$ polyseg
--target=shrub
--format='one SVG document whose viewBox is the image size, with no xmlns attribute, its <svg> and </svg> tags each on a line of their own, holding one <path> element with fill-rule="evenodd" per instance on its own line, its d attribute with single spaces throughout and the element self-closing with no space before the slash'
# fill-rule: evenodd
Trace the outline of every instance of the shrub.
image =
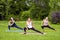
<svg viewBox="0 0 60 40">
<path fill-rule="evenodd" d="M 30 11 L 25 11 L 23 12 L 22 13 L 22 14 L 20 18 L 22 20 L 26 20 L 29 16 L 30 18 Z"/>
<path fill-rule="evenodd" d="M 18 15 L 10 14 L 8 15 L 5 17 L 7 21 L 8 20 L 12 17 L 16 20 L 20 20 L 19 16 Z"/>
<path fill-rule="evenodd" d="M 49 16 L 51 22 L 54 23 L 60 23 L 60 12 L 54 12 L 50 14 L 50 18 Z"/>
</svg>

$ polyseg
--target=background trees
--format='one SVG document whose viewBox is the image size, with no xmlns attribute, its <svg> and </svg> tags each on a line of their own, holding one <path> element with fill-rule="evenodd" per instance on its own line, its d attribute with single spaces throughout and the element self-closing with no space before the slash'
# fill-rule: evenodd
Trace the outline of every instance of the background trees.
<svg viewBox="0 0 60 40">
<path fill-rule="evenodd" d="M 50 0 L 50 4 L 49 2 L 50 7 L 49 18 L 52 23 L 60 23 L 60 15 L 59 17 L 60 13 L 59 10 L 60 12 L 60 0 Z"/>
<path fill-rule="evenodd" d="M 31 13 L 32 18 L 38 19 L 42 19 L 46 17 L 47 16 L 48 16 L 50 9 L 50 8 L 49 4 L 50 0 L 35 0 L 34 4 L 35 3 L 34 8 L 32 8 Z"/>
<path fill-rule="evenodd" d="M 23 20 L 25 17 L 25 21 L 27 17 L 30 17 L 35 20 L 41 20 L 47 16 L 49 16 L 51 19 L 51 15 L 49 14 L 52 14 L 53 10 L 55 14 L 55 11 L 60 11 L 60 0 L 0 0 L 0 20 L 7 20 L 11 17 L 15 18 L 16 19 Z"/>
</svg>

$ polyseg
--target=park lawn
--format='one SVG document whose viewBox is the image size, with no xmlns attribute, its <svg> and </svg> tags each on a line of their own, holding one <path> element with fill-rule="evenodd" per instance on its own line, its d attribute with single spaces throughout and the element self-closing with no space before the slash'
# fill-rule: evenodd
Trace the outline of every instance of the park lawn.
<svg viewBox="0 0 60 40">
<path fill-rule="evenodd" d="M 60 24 L 51 24 L 50 22 L 51 27 L 55 28 L 56 30 L 57 31 L 50 30 L 52 29 L 45 28 L 45 33 L 47 34 L 44 35 L 38 34 L 35 32 L 31 30 L 30 32 L 30 30 L 26 32 L 28 33 L 26 35 L 22 34 L 25 33 L 23 31 L 17 32 L 12 32 L 14 31 L 10 32 L 8 30 L 8 26 L 7 28 L 8 24 L 8 21 L 0 21 L 0 40 L 60 40 Z M 41 21 L 33 21 L 35 28 L 41 31 L 42 31 L 41 26 Z M 17 21 L 16 24 L 20 27 L 24 28 L 25 26 L 25 21 Z M 19 30 L 16 28 L 11 28 L 11 30 Z M 31 34 L 28 34 L 29 33 Z M 33 34 L 32 35 L 32 33 L 33 33 Z"/>
</svg>

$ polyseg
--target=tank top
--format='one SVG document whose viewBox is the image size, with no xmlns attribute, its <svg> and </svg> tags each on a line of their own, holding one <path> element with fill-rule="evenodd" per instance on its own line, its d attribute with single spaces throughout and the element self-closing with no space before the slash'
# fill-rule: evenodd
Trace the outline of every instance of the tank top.
<svg viewBox="0 0 60 40">
<path fill-rule="evenodd" d="M 9 25 L 11 26 L 15 23 L 13 19 L 12 21 L 9 21 Z"/>
<path fill-rule="evenodd" d="M 29 22 L 27 27 L 30 28 L 32 28 L 32 24 L 33 23 Z"/>
<path fill-rule="evenodd" d="M 43 25 L 46 26 L 48 25 L 48 21 L 44 20 L 44 21 Z"/>
</svg>

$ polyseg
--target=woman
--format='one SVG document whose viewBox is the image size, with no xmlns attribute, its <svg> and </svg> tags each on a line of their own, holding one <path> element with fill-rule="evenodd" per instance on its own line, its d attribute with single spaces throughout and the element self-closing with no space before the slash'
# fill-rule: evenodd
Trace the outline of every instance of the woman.
<svg viewBox="0 0 60 40">
<path fill-rule="evenodd" d="M 26 30 L 32 30 L 39 33 L 44 34 L 44 33 L 39 31 L 35 29 L 32 22 L 30 18 L 28 18 L 28 20 L 26 22 L 26 27 L 24 29 L 24 34 L 26 34 Z"/>
<path fill-rule="evenodd" d="M 45 27 L 52 29 L 53 30 L 55 30 L 55 29 L 49 26 L 49 24 L 48 17 L 47 17 L 43 20 L 42 24 L 41 28 L 42 27 L 43 30 Z"/>
<path fill-rule="evenodd" d="M 17 26 L 13 18 L 11 17 L 10 21 L 9 22 L 8 28 L 10 31 L 10 27 L 13 27 L 23 30 L 23 29 Z"/>
</svg>

